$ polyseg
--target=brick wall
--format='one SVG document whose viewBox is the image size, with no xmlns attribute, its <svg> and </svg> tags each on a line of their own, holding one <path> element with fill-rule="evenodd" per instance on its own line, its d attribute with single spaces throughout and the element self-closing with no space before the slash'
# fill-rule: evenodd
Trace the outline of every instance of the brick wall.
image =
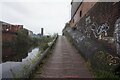
<svg viewBox="0 0 120 80">
<path fill-rule="evenodd" d="M 71 27 L 75 27 L 76 24 L 77 24 L 78 21 L 95 5 L 96 2 L 83 2 L 81 4 L 79 4 L 80 6 L 75 6 L 79 8 L 74 10 L 71 10 L 71 14 L 75 14 L 74 16 L 73 15 L 71 15 Z M 79 3 L 79 2 L 74 2 L 74 4 L 71 5 L 75 5 L 75 3 L 77 4 L 77 3 Z M 74 9 L 74 6 L 72 6 L 73 8 L 70 9 Z M 73 13 L 72 11 L 74 11 Z M 77 10 L 77 11 L 76 11 Z M 75 13 L 76 12 L 76 13 Z M 73 21 L 74 20 L 74 21 Z"/>
<path fill-rule="evenodd" d="M 93 67 L 93 69 L 96 68 L 96 70 L 102 70 L 102 68 L 105 72 L 107 70 L 109 71 L 116 67 L 120 65 L 120 58 L 117 53 L 115 46 L 116 45 L 113 41 L 112 44 L 109 40 L 107 41 L 100 39 L 98 39 L 100 36 L 101 35 L 105 36 L 102 38 L 114 39 L 114 33 L 115 23 L 118 19 L 119 22 L 118 18 L 120 18 L 120 2 L 115 3 L 113 2 L 106 2 L 102 3 L 100 2 L 96 2 L 94 6 L 87 11 L 86 11 L 85 15 L 80 18 L 76 24 L 77 25 L 73 28 L 74 27 L 68 27 L 63 30 L 63 32 L 71 41 L 84 57 L 88 60 L 90 60 L 91 63 Z M 107 65 L 110 68 L 106 68 Z M 119 23 L 116 24 L 119 25 Z M 107 35 L 105 34 L 106 32 L 107 34 Z M 78 17 L 77 18 L 78 20 Z M 71 22 L 70 23 L 71 25 Z M 110 57 L 111 56 L 113 57 Z M 110 64 L 112 65 L 109 65 Z"/>
<path fill-rule="evenodd" d="M 23 29 L 23 25 L 14 25 L 8 24 L 4 24 L 2 25 L 3 31 L 16 32 L 20 29 Z"/>
<path fill-rule="evenodd" d="M 10 42 L 11 43 L 15 41 L 17 36 L 17 31 L 21 29 L 23 29 L 23 25 L 13 25 L 8 23 L 2 22 L 1 21 L 2 26 L 1 24 L 2 28 L 2 42 Z"/>
<path fill-rule="evenodd" d="M 4 32 L 3 34 L 2 32 L 2 41 L 5 42 L 14 42 L 17 36 L 16 34 L 8 32 Z"/>
<path fill-rule="evenodd" d="M 120 2 L 115 3 L 113 2 L 108 2 L 100 3 L 102 2 L 99 2 L 95 3 L 93 7 L 87 12 L 88 9 L 85 10 L 83 14 L 84 14 L 80 19 L 79 21 L 78 17 L 76 17 L 74 18 L 77 19 L 78 22 L 77 22 L 75 27 L 84 34 L 87 35 L 89 36 L 87 37 L 95 37 L 95 33 L 97 37 L 98 34 L 100 34 L 101 27 L 104 26 L 105 26 L 105 29 L 107 25 L 108 26 L 108 30 L 106 30 L 107 34 L 107 35 L 112 37 L 114 32 L 114 28 L 116 20 L 120 17 L 120 9 L 119 5 L 120 7 Z M 86 5 L 88 4 L 87 2 Z M 75 15 L 77 16 L 77 14 Z M 79 13 L 79 10 L 78 11 Z"/>
</svg>

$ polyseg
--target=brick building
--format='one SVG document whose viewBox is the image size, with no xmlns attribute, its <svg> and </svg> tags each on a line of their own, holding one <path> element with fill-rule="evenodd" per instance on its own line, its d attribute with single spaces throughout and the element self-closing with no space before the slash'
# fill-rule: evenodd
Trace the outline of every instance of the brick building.
<svg viewBox="0 0 120 80">
<path fill-rule="evenodd" d="M 75 27 L 75 26 L 80 19 L 94 6 L 96 2 L 71 2 L 72 9 L 71 10 L 71 22 L 70 20 L 71 24 L 70 23 L 71 27 Z M 73 0 L 73 1 L 74 1 L 75 0 Z"/>
<path fill-rule="evenodd" d="M 120 75 L 120 70 L 119 72 L 120 66 L 120 1 L 118 2 L 85 2 L 85 0 L 80 0 L 83 2 L 73 2 L 77 0 L 72 0 L 71 5 L 71 20 L 66 25 L 64 29 L 63 30 L 63 34 L 68 37 L 68 38 L 75 46 L 80 52 L 80 53 L 85 59 L 89 61 L 93 69 L 97 71 L 98 70 L 102 71 L 102 69 L 104 73 L 104 71 L 113 72 L 114 70 L 114 74 Z M 111 0 L 113 1 L 115 0 Z"/>
<path fill-rule="evenodd" d="M 3 22 L 2 23 L 2 31 L 5 32 L 3 31 L 7 32 L 11 32 L 16 33 L 19 29 L 23 29 L 23 25 L 14 25 Z"/>
<path fill-rule="evenodd" d="M 120 7 L 120 2 L 83 2 L 86 0 L 82 0 L 82 2 L 74 2 L 74 0 L 72 0 L 71 5 L 71 16 L 70 25 L 72 28 L 76 28 L 77 29 L 85 35 L 90 38 L 100 38 L 100 39 L 104 37 L 113 37 L 114 33 L 114 31 L 115 23 L 120 16 L 120 9 L 119 5 Z"/>
<path fill-rule="evenodd" d="M 100 48 L 98 45 L 103 46 L 106 51 L 107 52 L 113 55 L 113 54 L 117 54 L 116 53 L 120 55 L 120 6 L 120 1 L 118 2 L 96 2 L 98 1 L 94 2 L 87 2 L 84 0 L 80 0 L 83 2 L 74 2 L 77 0 L 72 0 L 71 5 L 71 20 L 69 21 L 69 25 L 68 29 L 64 29 L 63 33 L 66 35 L 70 36 L 73 40 L 74 44 L 76 45 L 78 49 L 86 55 L 84 56 L 90 57 L 87 55 L 91 55 L 95 50 L 93 50 L 95 47 Z M 88 50 L 85 49 L 89 48 L 88 49 Z M 93 51 L 90 51 L 91 49 Z M 82 47 L 82 51 L 81 49 Z M 87 46 L 89 47 L 86 47 Z M 97 52 L 97 49 L 96 50 Z"/>
<path fill-rule="evenodd" d="M 5 42 L 14 42 L 15 38 L 16 40 L 17 35 L 17 31 L 21 29 L 23 29 L 23 25 L 14 25 L 4 22 L 0 21 L 0 22 L 2 25 L 1 24 L 2 30 L 2 40 L 3 44 Z"/>
</svg>

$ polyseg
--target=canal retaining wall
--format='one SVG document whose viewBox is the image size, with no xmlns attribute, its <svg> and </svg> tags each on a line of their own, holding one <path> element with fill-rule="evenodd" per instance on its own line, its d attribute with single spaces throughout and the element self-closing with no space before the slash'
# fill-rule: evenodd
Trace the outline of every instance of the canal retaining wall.
<svg viewBox="0 0 120 80">
<path fill-rule="evenodd" d="M 116 21 L 119 22 L 120 14 L 119 16 L 120 10 L 120 2 L 113 3 L 111 2 L 104 2 L 106 3 L 97 2 L 82 18 L 78 21 L 74 27 L 70 27 L 70 24 L 68 23 L 63 30 L 63 33 L 80 52 L 82 56 L 86 59 L 86 61 L 91 63 L 91 66 L 94 70 L 99 71 L 108 71 L 115 72 L 116 74 L 116 68 L 119 68 L 120 62 L 120 57 L 119 55 L 120 53 L 117 52 L 115 41 L 116 40 L 115 35 L 116 35 L 115 32 L 117 29 L 115 29 L 115 25 L 118 24 Z"/>
</svg>

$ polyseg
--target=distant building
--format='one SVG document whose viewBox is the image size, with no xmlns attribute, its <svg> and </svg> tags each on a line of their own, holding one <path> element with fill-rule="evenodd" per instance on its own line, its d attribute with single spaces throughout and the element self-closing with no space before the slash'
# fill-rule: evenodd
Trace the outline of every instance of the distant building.
<svg viewBox="0 0 120 80">
<path fill-rule="evenodd" d="M 33 32 L 29 30 L 28 31 L 28 36 L 33 37 Z"/>
<path fill-rule="evenodd" d="M 32 37 L 34 38 L 38 38 L 42 36 L 40 33 L 38 34 L 33 34 Z"/>
<path fill-rule="evenodd" d="M 32 37 L 37 38 L 42 37 L 44 34 L 44 28 L 41 28 L 41 33 L 35 34 L 34 35 L 31 31 Z"/>
<path fill-rule="evenodd" d="M 37 38 L 38 37 L 44 36 L 41 34 L 37 34 Z"/>
<path fill-rule="evenodd" d="M 37 38 L 37 34 L 33 34 L 32 38 L 33 36 L 33 38 Z"/>
<path fill-rule="evenodd" d="M 23 25 L 13 25 L 8 23 L 2 22 L 2 31 L 5 32 L 11 32 L 16 33 L 18 30 L 23 29 Z"/>
<path fill-rule="evenodd" d="M 41 28 L 41 33 L 35 34 L 33 34 L 33 38 L 34 37 L 38 38 L 43 36 L 44 34 L 44 28 Z"/>
<path fill-rule="evenodd" d="M 14 25 L 4 22 L 0 21 L 1 26 L 0 26 L 2 29 L 2 40 L 3 44 L 5 42 L 14 42 L 15 38 L 16 40 L 17 35 L 17 31 L 21 29 L 23 29 L 23 25 Z"/>
</svg>

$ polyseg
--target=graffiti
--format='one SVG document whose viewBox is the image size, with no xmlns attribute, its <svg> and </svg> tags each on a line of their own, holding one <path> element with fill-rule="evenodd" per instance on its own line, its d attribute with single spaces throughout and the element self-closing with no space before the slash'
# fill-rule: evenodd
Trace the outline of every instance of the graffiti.
<svg viewBox="0 0 120 80">
<path fill-rule="evenodd" d="M 95 38 L 98 38 L 97 31 L 98 27 L 97 23 L 93 22 L 94 23 L 90 26 L 91 28 L 92 33 L 93 32 Z"/>
<path fill-rule="evenodd" d="M 90 24 L 91 22 L 90 16 L 88 16 L 85 21 L 86 21 L 86 26 Z"/>
<path fill-rule="evenodd" d="M 92 38 L 90 37 L 94 35 L 94 37 L 98 39 L 102 39 L 102 37 L 104 37 L 108 35 L 107 32 L 109 29 L 109 25 L 106 23 L 103 24 L 99 26 L 98 25 L 97 23 L 93 22 L 92 24 L 87 27 L 86 26 L 85 32 L 86 36 L 90 38 Z M 87 25 L 88 25 L 88 24 L 87 23 Z"/>
<path fill-rule="evenodd" d="M 86 36 L 90 38 L 91 36 L 91 28 L 89 27 L 87 27 L 85 31 Z"/>
<path fill-rule="evenodd" d="M 102 37 L 104 37 L 108 35 L 107 32 L 109 28 L 109 25 L 106 23 L 99 26 L 95 23 L 94 22 L 91 26 L 91 30 L 93 33 L 95 37 L 95 38 L 102 39 Z"/>
<path fill-rule="evenodd" d="M 107 60 L 109 64 L 109 65 L 113 65 L 114 66 L 119 65 L 120 61 L 120 58 L 118 56 L 114 56 L 108 53 L 107 52 L 108 57 L 107 55 Z"/>
<path fill-rule="evenodd" d="M 90 25 L 92 21 L 91 22 L 91 17 L 89 15 L 85 20 L 86 23 L 85 24 L 86 27 L 85 32 L 86 36 L 90 38 L 91 36 L 91 30 L 89 26 Z"/>
<path fill-rule="evenodd" d="M 102 35 L 103 37 L 106 36 L 107 36 L 107 31 L 109 28 L 108 24 L 106 23 L 104 24 L 103 24 L 100 26 L 99 27 L 97 31 L 97 36 L 98 34 L 99 39 L 102 39 Z"/>
<path fill-rule="evenodd" d="M 115 41 L 116 45 L 117 53 L 118 54 L 120 55 L 120 18 L 116 21 L 115 25 L 115 29 L 114 33 L 115 37 Z"/>
<path fill-rule="evenodd" d="M 101 25 L 99 25 L 95 22 L 92 23 L 91 17 L 89 15 L 85 20 L 85 27 L 86 25 L 85 33 L 87 37 L 92 38 L 90 37 L 94 35 L 95 38 L 102 39 L 102 37 L 104 37 L 108 35 L 107 32 L 109 28 L 109 25 L 106 23 L 105 23 Z"/>
<path fill-rule="evenodd" d="M 81 41 L 86 37 L 83 36 L 78 39 Z"/>
</svg>

